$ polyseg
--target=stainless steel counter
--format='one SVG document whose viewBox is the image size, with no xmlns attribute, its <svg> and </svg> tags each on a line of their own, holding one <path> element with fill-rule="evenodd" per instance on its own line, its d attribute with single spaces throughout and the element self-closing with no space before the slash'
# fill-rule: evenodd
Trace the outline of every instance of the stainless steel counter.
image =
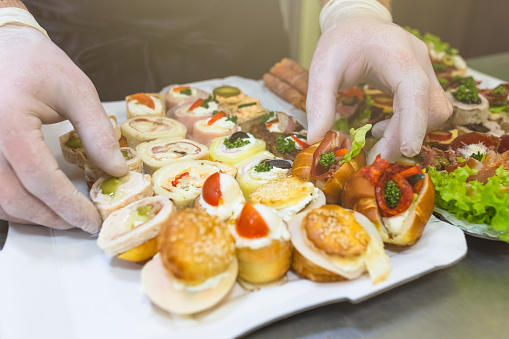
<svg viewBox="0 0 509 339">
<path fill-rule="evenodd" d="M 467 256 L 455 266 L 429 274 L 411 282 L 355 305 L 347 302 L 325 306 L 290 317 L 260 329 L 245 337 L 250 339 L 261 338 L 396 338 L 500 338 L 507 337 L 509 300 L 509 244 L 503 242 L 487 240 L 466 236 L 469 250 Z"/>
</svg>

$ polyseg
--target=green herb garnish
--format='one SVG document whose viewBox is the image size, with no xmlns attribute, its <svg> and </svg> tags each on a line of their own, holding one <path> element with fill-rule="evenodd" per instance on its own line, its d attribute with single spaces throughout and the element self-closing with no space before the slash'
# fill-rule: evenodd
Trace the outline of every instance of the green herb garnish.
<svg viewBox="0 0 509 339">
<path fill-rule="evenodd" d="M 258 104 L 255 102 L 250 102 L 252 103 L 247 103 L 239 105 L 238 104 L 238 109 L 240 109 L 246 107 L 252 106 Z"/>
<path fill-rule="evenodd" d="M 399 188 L 395 182 L 391 180 L 386 183 L 384 189 L 384 194 L 385 202 L 387 206 L 389 209 L 393 209 L 397 207 L 401 198 L 401 192 Z"/>
<path fill-rule="evenodd" d="M 329 168 L 336 163 L 336 158 L 333 151 L 326 153 L 322 153 L 320 157 L 319 163 L 325 167 L 325 168 Z"/>
<path fill-rule="evenodd" d="M 129 154 L 127 150 L 121 150 L 121 152 L 125 160 L 127 161 L 131 159 Z"/>
<path fill-rule="evenodd" d="M 257 172 L 266 172 L 270 171 L 273 167 L 266 162 L 262 162 L 255 166 L 254 170 Z"/>
<path fill-rule="evenodd" d="M 470 157 L 475 159 L 479 161 L 485 160 L 486 156 L 485 154 L 480 152 L 479 150 L 477 153 L 472 153 Z"/>
<path fill-rule="evenodd" d="M 209 108 L 209 104 L 212 102 L 219 103 L 216 99 L 215 96 L 210 96 L 206 99 L 204 99 L 201 105 L 201 107 L 203 107 L 207 109 Z"/>
<path fill-rule="evenodd" d="M 447 69 L 447 67 L 441 63 L 433 63 L 432 66 L 434 70 L 436 73 L 440 73 L 446 71 Z"/>
<path fill-rule="evenodd" d="M 466 85 L 462 84 L 452 93 L 455 98 L 460 101 L 464 103 L 471 104 L 478 104 L 480 101 L 479 97 L 478 92 L 474 84 L 470 84 Z"/>
<path fill-rule="evenodd" d="M 505 106 L 494 107 L 490 107 L 489 109 L 491 113 L 495 113 L 509 112 L 509 105 L 505 105 Z"/>
<path fill-rule="evenodd" d="M 234 123 L 235 124 L 237 123 L 238 119 L 239 118 L 235 115 L 232 115 L 228 117 L 227 116 L 226 121 L 230 121 Z"/>
<path fill-rule="evenodd" d="M 499 95 L 503 95 L 506 91 L 505 87 L 500 85 L 498 86 L 494 89 L 493 88 L 492 94 Z"/>
<path fill-rule="evenodd" d="M 271 118 L 275 117 L 275 112 L 273 111 L 266 113 L 261 117 L 263 123 L 266 124 Z"/>
<path fill-rule="evenodd" d="M 214 110 L 212 113 L 212 116 L 216 115 L 216 114 L 220 112 L 218 110 Z"/>
<path fill-rule="evenodd" d="M 231 142 L 229 138 L 225 138 L 223 142 L 224 145 L 229 149 L 235 148 L 239 148 L 251 143 L 250 142 L 249 139 L 246 139 L 238 138 L 233 142 Z"/>
<path fill-rule="evenodd" d="M 276 140 L 276 148 L 282 153 L 289 153 L 297 149 L 294 141 L 289 138 L 286 138 L 282 136 L 278 136 Z"/>
<path fill-rule="evenodd" d="M 184 95 L 191 96 L 192 94 L 192 90 L 189 88 L 186 88 L 182 89 L 179 93 Z"/>
</svg>

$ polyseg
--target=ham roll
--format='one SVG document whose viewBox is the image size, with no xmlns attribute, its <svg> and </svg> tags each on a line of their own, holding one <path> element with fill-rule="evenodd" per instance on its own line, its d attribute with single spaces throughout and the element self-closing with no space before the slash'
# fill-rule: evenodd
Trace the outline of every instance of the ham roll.
<svg viewBox="0 0 509 339">
<path fill-rule="evenodd" d="M 140 117 L 138 118 L 132 118 L 127 120 L 121 124 L 121 129 L 122 135 L 126 137 L 129 147 L 134 148 L 140 143 L 146 141 L 166 137 L 178 137 L 185 138 L 186 134 L 186 127 L 182 124 L 174 119 L 163 117 Z"/>
<path fill-rule="evenodd" d="M 238 164 L 257 153 L 265 151 L 266 147 L 266 144 L 264 140 L 254 138 L 251 134 L 240 131 L 228 137 L 223 137 L 215 139 L 212 142 L 209 149 L 209 155 L 211 160 L 215 160 L 234 165 Z"/>
<path fill-rule="evenodd" d="M 130 170 L 125 176 L 118 178 L 107 175 L 103 176 L 96 181 L 92 187 L 90 193 L 90 198 L 98 209 L 103 219 L 113 212 L 133 202 L 149 196 L 153 195 L 152 181 L 150 175 L 145 175 Z"/>
<path fill-rule="evenodd" d="M 165 88 L 161 91 L 161 94 L 164 95 L 166 105 L 166 109 L 169 110 L 181 104 L 191 104 L 198 99 L 204 99 L 208 98 L 210 94 L 204 91 L 192 86 L 184 85 L 180 85 L 172 85 Z"/>
<path fill-rule="evenodd" d="M 213 139 L 221 137 L 228 136 L 239 130 L 239 126 L 236 122 L 237 120 L 236 116 L 229 116 L 223 112 L 219 112 L 210 118 L 202 120 L 195 122 L 191 138 L 196 141 L 205 145 L 210 146 Z"/>
<path fill-rule="evenodd" d="M 136 149 L 142 160 L 144 165 L 145 173 L 151 174 L 160 168 L 176 161 L 191 160 L 200 160 L 208 158 L 208 148 L 204 145 L 194 141 L 182 138 L 160 138 L 139 144 Z"/>
</svg>

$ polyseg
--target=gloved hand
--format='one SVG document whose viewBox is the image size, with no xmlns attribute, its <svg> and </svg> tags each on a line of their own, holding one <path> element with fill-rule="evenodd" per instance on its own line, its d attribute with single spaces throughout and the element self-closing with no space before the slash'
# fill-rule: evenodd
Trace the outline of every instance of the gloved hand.
<svg viewBox="0 0 509 339">
<path fill-rule="evenodd" d="M 391 161 L 397 160 L 400 155 L 413 156 L 419 153 L 426 132 L 435 129 L 446 121 L 452 113 L 452 108 L 433 71 L 426 44 L 402 28 L 392 23 L 392 19 L 388 10 L 375 0 L 334 1 L 323 8 L 320 17 L 322 34 L 316 48 L 310 69 L 309 88 L 307 99 L 308 117 L 308 142 L 312 144 L 320 140 L 334 125 L 336 91 L 348 89 L 359 83 L 367 83 L 387 93 L 394 93 L 394 116 L 389 120 L 380 122 L 373 127 L 372 134 L 377 138 L 381 138 L 368 154 L 368 162 L 372 163 L 377 154 Z"/>
<path fill-rule="evenodd" d="M 7 25 L 0 27 L 0 202 L 0 218 L 23 223 L 33 223 L 60 229 L 78 227 L 88 232 L 97 232 L 101 223 L 100 215 L 89 199 L 77 191 L 75 187 L 61 170 L 46 144 L 40 129 L 42 124 L 50 124 L 69 119 L 77 131 L 92 161 L 111 175 L 120 176 L 128 172 L 111 124 L 101 104 L 93 84 L 83 72 L 68 58 L 66 54 L 41 33 L 33 28 L 22 26 Z"/>
</svg>

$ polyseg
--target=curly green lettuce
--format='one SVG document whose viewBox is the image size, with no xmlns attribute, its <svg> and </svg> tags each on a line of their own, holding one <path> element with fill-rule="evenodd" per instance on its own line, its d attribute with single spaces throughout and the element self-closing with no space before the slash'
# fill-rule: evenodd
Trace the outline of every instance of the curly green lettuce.
<svg viewBox="0 0 509 339">
<path fill-rule="evenodd" d="M 349 161 L 358 155 L 361 151 L 364 146 L 365 146 L 366 140 L 365 140 L 367 132 L 371 129 L 372 125 L 371 124 L 367 124 L 357 129 L 351 128 L 350 130 L 350 134 L 352 146 L 350 151 L 345 154 L 341 163 L 341 165 Z"/>
<path fill-rule="evenodd" d="M 486 184 L 476 181 L 466 182 L 469 176 L 477 174 L 477 170 L 465 166 L 459 167 L 454 171 L 449 173 L 443 172 L 439 172 L 434 168 L 430 166 L 428 172 L 435 186 L 435 204 L 444 209 L 455 214 L 458 219 L 462 219 L 472 223 L 483 223 L 491 225 L 497 231 L 504 232 L 500 237 L 501 240 L 509 242 L 509 201 L 509 171 L 500 166 L 496 171 L 496 176 L 489 178 Z"/>
</svg>

